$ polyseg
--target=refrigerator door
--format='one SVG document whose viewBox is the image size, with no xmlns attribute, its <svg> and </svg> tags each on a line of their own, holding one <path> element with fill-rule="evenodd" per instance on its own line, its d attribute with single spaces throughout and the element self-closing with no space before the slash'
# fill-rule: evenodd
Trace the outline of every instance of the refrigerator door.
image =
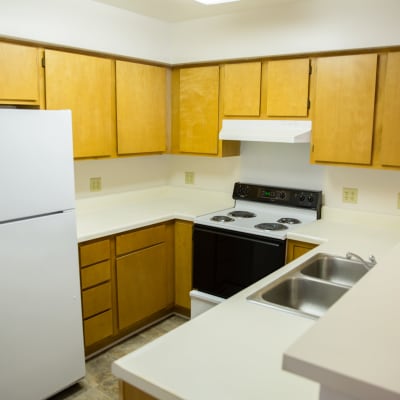
<svg viewBox="0 0 400 400">
<path fill-rule="evenodd" d="M 37 400 L 46 398 L 70 385 L 83 377 L 85 373 L 83 336 L 75 218 L 75 211 L 68 211 L 63 213 L 8 223 L 0 225 L 0 273 L 0 314 L 1 318 L 0 341 L 1 356 L 0 361 L 0 398 L 10 400 Z"/>
<path fill-rule="evenodd" d="M 1 151 L 0 164 L 0 222 L 20 218 L 49 213 L 60 210 L 75 208 L 72 142 L 72 133 L 71 112 L 67 110 L 58 111 L 7 109 L 0 109 L 0 147 Z"/>
</svg>

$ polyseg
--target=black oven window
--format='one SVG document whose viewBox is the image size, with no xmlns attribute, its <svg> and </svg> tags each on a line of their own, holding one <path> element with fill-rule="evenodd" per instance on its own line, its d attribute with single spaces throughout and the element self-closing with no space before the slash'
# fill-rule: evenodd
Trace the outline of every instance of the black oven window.
<svg viewBox="0 0 400 400">
<path fill-rule="evenodd" d="M 214 228 L 195 226 L 193 237 L 193 287 L 198 290 L 225 298 L 229 297 L 283 266 L 285 258 L 285 241 L 221 230 Z"/>
</svg>

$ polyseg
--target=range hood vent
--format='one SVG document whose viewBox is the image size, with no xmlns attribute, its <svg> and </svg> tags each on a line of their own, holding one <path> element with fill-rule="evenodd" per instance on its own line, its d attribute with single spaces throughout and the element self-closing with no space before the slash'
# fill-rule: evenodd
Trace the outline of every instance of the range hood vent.
<svg viewBox="0 0 400 400">
<path fill-rule="evenodd" d="M 222 140 L 230 140 L 251 141 L 266 142 L 289 143 L 305 143 L 310 142 L 311 130 L 312 123 L 308 120 L 228 120 L 224 119 L 222 124 L 222 128 L 219 134 L 219 138 Z"/>
</svg>

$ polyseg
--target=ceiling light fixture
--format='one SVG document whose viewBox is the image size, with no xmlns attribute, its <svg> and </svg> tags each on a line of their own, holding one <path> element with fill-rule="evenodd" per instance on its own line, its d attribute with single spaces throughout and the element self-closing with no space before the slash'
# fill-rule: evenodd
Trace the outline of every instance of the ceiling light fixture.
<svg viewBox="0 0 400 400">
<path fill-rule="evenodd" d="M 218 4 L 227 3 L 239 1 L 241 0 L 194 0 L 197 2 L 207 5 L 211 5 Z"/>
</svg>

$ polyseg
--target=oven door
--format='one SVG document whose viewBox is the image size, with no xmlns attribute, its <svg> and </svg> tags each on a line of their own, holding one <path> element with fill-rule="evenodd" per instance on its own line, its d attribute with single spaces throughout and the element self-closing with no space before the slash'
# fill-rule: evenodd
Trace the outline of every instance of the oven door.
<svg viewBox="0 0 400 400">
<path fill-rule="evenodd" d="M 275 239 L 195 224 L 193 234 L 193 288 L 206 293 L 225 298 L 229 297 L 276 270 L 283 266 L 285 261 L 286 240 Z"/>
</svg>

